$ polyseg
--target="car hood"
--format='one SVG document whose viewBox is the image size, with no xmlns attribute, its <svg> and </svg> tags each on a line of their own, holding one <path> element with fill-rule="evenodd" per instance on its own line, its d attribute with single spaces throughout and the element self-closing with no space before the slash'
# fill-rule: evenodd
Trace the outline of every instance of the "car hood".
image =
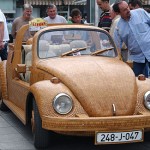
<svg viewBox="0 0 150 150">
<path fill-rule="evenodd" d="M 113 58 L 100 57 L 94 56 L 84 57 L 80 57 L 74 56 L 76 57 L 65 57 L 61 58 L 42 61 L 38 62 L 37 68 L 45 71 L 60 79 L 62 83 L 66 85 L 72 92 L 78 100 L 88 115 L 94 117 L 120 115 L 131 115 L 134 113 L 137 97 L 137 88 L 136 79 L 133 72 L 130 67 L 121 61 L 117 59 Z"/>
</svg>

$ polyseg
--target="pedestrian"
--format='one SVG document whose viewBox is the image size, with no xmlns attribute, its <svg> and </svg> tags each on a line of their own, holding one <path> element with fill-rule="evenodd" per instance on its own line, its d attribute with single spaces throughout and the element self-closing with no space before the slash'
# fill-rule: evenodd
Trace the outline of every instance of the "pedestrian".
<svg viewBox="0 0 150 150">
<path fill-rule="evenodd" d="M 82 12 L 77 8 L 75 8 L 71 10 L 71 15 L 70 13 L 71 19 L 71 21 L 67 23 L 72 24 L 85 24 L 83 20 L 82 19 Z M 77 30 L 78 31 L 73 31 L 73 33 L 81 36 L 81 39 L 86 41 L 87 43 L 89 40 L 90 35 L 86 32 L 85 31 Z"/>
<path fill-rule="evenodd" d="M 150 17 L 148 13 L 143 9 L 141 9 L 141 8 L 130 11 L 129 7 L 126 1 L 118 1 L 120 2 L 116 2 L 113 6 L 113 10 L 118 13 L 119 13 L 121 17 L 118 23 L 114 33 L 114 40 L 118 48 L 121 49 L 121 48 L 123 41 L 126 45 L 129 51 L 131 59 L 133 62 L 133 70 L 135 74 L 135 76 L 138 76 L 139 74 L 143 74 L 143 72 L 147 62 L 149 62 L 148 63 L 150 67 Z"/>
<path fill-rule="evenodd" d="M 112 21 L 112 20 L 110 16 L 110 11 L 109 13 L 110 7 L 109 0 L 97 0 L 97 4 L 102 11 L 103 11 L 100 16 L 100 21 L 99 19 L 98 27 L 106 29 L 108 32 L 111 25 Z"/>
<path fill-rule="evenodd" d="M 114 34 L 114 31 L 117 24 L 120 18 L 120 17 L 119 13 L 114 12 L 113 7 L 114 4 L 113 3 L 110 7 L 110 16 L 112 20 L 112 23 L 110 27 L 110 34 L 113 38 Z"/>
<path fill-rule="evenodd" d="M 54 4 L 50 4 L 47 8 L 47 14 L 48 16 L 43 19 L 47 21 L 47 23 L 51 24 L 58 23 L 67 23 L 67 20 L 62 16 L 57 14 L 57 8 Z"/>
<path fill-rule="evenodd" d="M 23 8 L 23 12 L 22 16 L 18 17 L 13 21 L 12 28 L 12 35 L 14 39 L 15 39 L 17 31 L 24 25 L 29 24 L 29 20 L 30 21 L 35 18 L 32 16 L 33 7 L 29 4 L 24 4 Z M 33 37 L 32 36 L 29 30 L 27 30 L 24 36 L 23 41 L 26 42 L 29 38 Z"/>
<path fill-rule="evenodd" d="M 150 8 L 146 7 L 148 8 L 144 8 L 149 14 L 150 12 Z"/>
<path fill-rule="evenodd" d="M 7 27 L 6 18 L 2 11 L 0 9 L 0 56 L 2 61 L 5 60 L 7 60 L 7 49 L 9 38 L 8 30 Z"/>
<path fill-rule="evenodd" d="M 145 10 L 149 13 L 150 13 L 150 9 L 148 8 L 143 8 L 142 1 L 140 0 L 129 0 L 128 4 L 130 9 L 131 10 L 135 9 L 142 8 Z"/>
<path fill-rule="evenodd" d="M 139 0 L 129 0 L 128 4 L 130 9 L 131 10 L 140 8 L 144 7 L 142 5 L 142 2 Z"/>
<path fill-rule="evenodd" d="M 85 24 L 84 23 L 82 19 L 82 15 L 81 11 L 77 8 L 73 8 L 75 9 L 72 9 L 71 13 L 70 17 L 71 15 L 71 23 Z"/>
<path fill-rule="evenodd" d="M 9 43 L 13 43 L 13 38 L 11 34 L 12 28 L 12 21 L 7 21 L 7 25 L 9 36 Z"/>
<path fill-rule="evenodd" d="M 129 0 L 128 4 L 131 11 L 132 10 L 140 8 L 143 8 L 142 3 L 140 0 Z M 149 67 L 147 62 L 144 70 L 143 73 L 147 78 L 149 75 Z"/>
<path fill-rule="evenodd" d="M 111 15 L 112 22 L 109 33 L 110 33 L 110 34 L 114 39 L 114 32 L 117 24 L 120 18 L 120 17 L 119 13 L 114 12 L 113 8 L 114 2 L 110 7 L 110 17 Z M 128 60 L 128 51 L 126 45 L 123 43 L 120 54 L 121 54 L 122 59 L 124 62 Z"/>
<path fill-rule="evenodd" d="M 84 18 L 84 24 L 89 24 L 87 20 L 87 15 L 85 15 Z"/>
</svg>

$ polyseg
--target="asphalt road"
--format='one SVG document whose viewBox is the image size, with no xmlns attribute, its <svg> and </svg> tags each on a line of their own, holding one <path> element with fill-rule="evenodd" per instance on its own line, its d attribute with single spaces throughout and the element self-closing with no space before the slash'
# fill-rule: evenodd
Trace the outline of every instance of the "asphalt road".
<svg viewBox="0 0 150 150">
<path fill-rule="evenodd" d="M 24 126 L 13 114 L 11 111 L 5 112 L 0 111 L 0 150 L 35 150 L 33 143 L 31 129 L 32 128 Z M 150 135 L 146 134 L 146 138 L 144 142 L 142 143 L 125 144 L 115 145 L 94 145 L 94 139 L 92 138 L 82 137 L 78 137 L 64 136 L 58 135 L 51 141 L 51 145 L 47 150 L 94 150 L 150 150 L 150 141 L 147 140 L 150 139 Z"/>
</svg>

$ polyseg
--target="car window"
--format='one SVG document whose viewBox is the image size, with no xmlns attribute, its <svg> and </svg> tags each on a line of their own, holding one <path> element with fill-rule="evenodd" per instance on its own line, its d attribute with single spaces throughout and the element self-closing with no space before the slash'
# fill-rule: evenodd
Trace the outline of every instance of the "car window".
<svg viewBox="0 0 150 150">
<path fill-rule="evenodd" d="M 115 57 L 116 57 L 117 53 L 113 42 L 112 39 L 107 32 L 97 30 L 81 29 L 65 29 L 58 31 L 52 30 L 54 31 L 49 31 L 43 32 L 38 40 L 38 54 L 39 58 L 61 57 L 64 56 L 73 56 L 90 55 L 94 53 L 95 54 L 98 56 Z M 98 53 L 96 52 L 99 51 Z"/>
</svg>

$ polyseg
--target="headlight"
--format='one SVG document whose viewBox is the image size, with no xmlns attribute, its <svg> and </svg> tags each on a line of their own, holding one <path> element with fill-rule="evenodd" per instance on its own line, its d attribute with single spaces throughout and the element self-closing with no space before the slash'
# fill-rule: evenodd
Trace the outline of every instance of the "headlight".
<svg viewBox="0 0 150 150">
<path fill-rule="evenodd" d="M 144 104 L 146 107 L 146 108 L 150 110 L 150 91 L 147 91 L 144 96 Z"/>
<path fill-rule="evenodd" d="M 72 110 L 73 104 L 71 97 L 64 93 L 61 93 L 59 94 L 54 98 L 53 103 L 53 107 L 56 112 L 60 114 L 66 114 L 70 112 Z"/>
</svg>

